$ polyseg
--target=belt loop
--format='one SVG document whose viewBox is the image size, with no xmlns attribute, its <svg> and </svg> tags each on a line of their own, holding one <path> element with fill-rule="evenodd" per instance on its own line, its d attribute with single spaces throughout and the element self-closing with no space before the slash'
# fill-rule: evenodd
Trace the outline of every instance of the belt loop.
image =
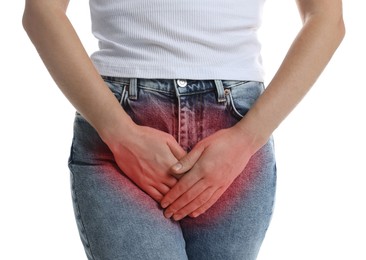
<svg viewBox="0 0 366 260">
<path fill-rule="evenodd" d="M 130 81 L 129 90 L 128 88 L 129 92 L 128 93 L 129 99 L 133 100 L 137 100 L 137 78 L 131 78 Z"/>
<path fill-rule="evenodd" d="M 225 94 L 224 89 L 224 88 L 223 84 L 221 80 L 214 80 L 215 82 L 218 98 L 218 103 L 221 103 L 226 102 Z"/>
</svg>

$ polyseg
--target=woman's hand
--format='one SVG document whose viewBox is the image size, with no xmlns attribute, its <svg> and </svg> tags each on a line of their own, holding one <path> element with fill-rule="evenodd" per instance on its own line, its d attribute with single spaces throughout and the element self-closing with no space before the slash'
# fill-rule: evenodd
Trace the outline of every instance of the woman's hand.
<svg viewBox="0 0 366 260">
<path fill-rule="evenodd" d="M 171 135 L 166 133 L 149 127 L 134 125 L 128 135 L 128 139 L 125 134 L 122 137 L 118 136 L 108 140 L 109 145 L 114 155 L 116 161 L 121 170 L 142 190 L 152 197 L 155 201 L 160 202 L 163 197 L 177 182 L 177 176 L 174 177 L 170 170 L 171 166 L 175 164 L 179 159 L 183 157 L 186 153 Z"/>
<path fill-rule="evenodd" d="M 180 159 L 180 161 L 172 167 L 172 171 L 177 174 L 185 174 L 179 181 L 164 197 L 161 202 L 162 207 L 166 209 L 164 215 L 168 218 L 172 217 L 177 221 L 187 216 L 196 217 L 202 214 L 214 204 L 226 190 L 238 175 L 242 172 L 252 155 L 250 138 L 244 134 L 238 127 L 233 127 L 221 130 L 197 143 L 190 153 Z"/>
</svg>

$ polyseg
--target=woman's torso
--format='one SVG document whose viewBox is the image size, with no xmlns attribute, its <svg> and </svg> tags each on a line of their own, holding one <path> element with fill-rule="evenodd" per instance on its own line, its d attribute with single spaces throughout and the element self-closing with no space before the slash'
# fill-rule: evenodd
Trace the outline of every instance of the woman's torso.
<svg viewBox="0 0 366 260">
<path fill-rule="evenodd" d="M 93 35 L 99 40 L 99 50 L 92 54 L 92 60 L 101 74 L 110 76 L 146 78 L 171 78 L 248 80 L 263 81 L 263 72 L 260 53 L 260 44 L 257 38 L 257 31 L 261 22 L 261 16 L 264 0 L 182 0 L 178 1 L 168 0 L 90 0 Z"/>
</svg>

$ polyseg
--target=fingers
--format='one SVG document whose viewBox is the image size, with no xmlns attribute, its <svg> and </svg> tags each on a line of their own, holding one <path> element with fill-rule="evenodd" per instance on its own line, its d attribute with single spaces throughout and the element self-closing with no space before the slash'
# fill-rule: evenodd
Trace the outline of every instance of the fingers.
<svg viewBox="0 0 366 260">
<path fill-rule="evenodd" d="M 193 150 L 184 156 L 179 159 L 179 163 L 178 161 L 175 165 L 174 164 L 171 168 L 172 173 L 175 174 L 181 174 L 185 173 L 191 169 L 199 159 L 201 156 L 204 150 L 199 148 L 194 148 Z"/>
<path fill-rule="evenodd" d="M 171 188 L 168 186 L 162 183 L 159 183 L 155 185 L 155 189 L 159 191 L 162 195 L 164 195 L 169 192 Z"/>
<path fill-rule="evenodd" d="M 204 213 L 212 206 L 214 205 L 224 192 L 227 189 L 223 188 L 220 188 L 215 191 L 207 202 L 202 205 L 197 209 L 196 209 L 191 213 L 186 214 L 186 212 L 189 212 L 189 210 L 188 210 L 183 214 L 184 216 L 189 215 L 191 217 L 195 218 Z M 185 213 L 186 215 L 184 215 Z"/>
<path fill-rule="evenodd" d="M 195 184 L 200 180 L 200 177 L 196 174 L 195 174 L 191 172 L 186 175 L 183 176 L 179 181 L 164 197 L 161 202 L 161 207 L 166 208 L 183 194 L 186 192 Z"/>
<path fill-rule="evenodd" d="M 170 187 L 162 183 L 158 183 L 153 186 L 148 186 L 144 188 L 140 188 L 144 191 L 157 202 L 160 203 L 164 196 L 164 195 L 168 193 L 171 189 Z"/>
<path fill-rule="evenodd" d="M 171 188 L 177 183 L 177 179 L 179 179 L 170 175 L 165 175 L 167 176 L 163 176 L 163 178 L 161 180 L 162 184 L 163 184 Z M 180 175 L 179 177 L 181 177 Z"/>
<path fill-rule="evenodd" d="M 174 209 L 178 210 L 184 206 L 200 194 L 204 188 L 200 185 L 195 185 L 201 178 L 197 171 L 199 170 L 198 167 L 194 168 L 194 166 L 201 156 L 204 150 L 199 147 L 195 147 L 191 152 L 187 154 L 179 160 L 179 162 L 173 165 L 171 169 L 173 174 L 180 175 L 189 171 L 187 174 L 182 177 L 179 181 L 164 197 L 161 202 L 161 206 L 166 209 L 171 203 L 175 202 L 178 198 L 184 194 L 194 185 L 198 186 L 192 192 L 188 192 L 187 195 L 180 200 L 171 208 L 167 211 L 166 216 L 168 216 L 172 213 L 174 213 Z"/>
<path fill-rule="evenodd" d="M 210 187 L 203 192 L 195 199 L 183 208 L 173 214 L 173 220 L 178 221 L 189 215 L 191 217 L 195 218 L 206 212 L 210 207 L 214 205 L 221 196 L 225 190 L 225 188 L 221 188 L 217 189 L 213 187 Z"/>
<path fill-rule="evenodd" d="M 166 209 L 164 213 L 165 217 L 168 218 L 172 217 L 176 212 L 181 210 L 185 206 L 194 200 L 202 193 L 204 193 L 202 191 L 206 190 L 205 184 L 203 180 L 199 180 L 195 185 L 176 200 L 170 205 Z M 194 207 L 189 213 L 190 213 L 197 208 L 197 205 L 195 209 Z"/>
<path fill-rule="evenodd" d="M 173 163 L 175 163 L 182 158 L 187 154 L 185 150 L 174 140 L 174 142 L 168 142 L 167 144 L 171 152 L 174 157 L 173 159 Z M 183 176 L 179 173 L 172 172 L 170 168 L 170 175 L 177 179 L 177 180 L 181 178 Z M 170 187 L 172 187 L 171 185 Z"/>
<path fill-rule="evenodd" d="M 174 142 L 167 142 L 167 144 L 171 152 L 177 160 L 181 159 L 183 157 L 187 154 L 185 150 L 174 140 Z"/>
<path fill-rule="evenodd" d="M 163 194 L 161 193 L 155 188 L 151 186 L 148 186 L 144 191 L 152 198 L 159 203 L 162 199 L 163 198 Z"/>
<path fill-rule="evenodd" d="M 174 212 L 167 216 L 166 217 L 173 217 L 174 220 L 178 221 L 197 210 L 209 201 L 217 189 L 213 187 L 209 187 L 197 196 L 190 202 L 183 207 L 177 206 L 178 210 Z M 166 210 L 168 211 L 172 207 L 174 210 L 175 205 L 173 204 Z"/>
</svg>

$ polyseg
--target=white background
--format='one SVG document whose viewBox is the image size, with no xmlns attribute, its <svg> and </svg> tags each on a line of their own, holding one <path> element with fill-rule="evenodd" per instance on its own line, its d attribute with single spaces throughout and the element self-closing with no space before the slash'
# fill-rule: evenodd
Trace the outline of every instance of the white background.
<svg viewBox="0 0 366 260">
<path fill-rule="evenodd" d="M 365 15 L 366 5 L 364 1 L 344 0 L 344 13 L 347 30 L 346 37 L 333 59 L 309 94 L 275 133 L 278 164 L 278 189 L 275 212 L 258 260 L 325 260 L 329 259 L 366 260 L 366 166 L 365 116 L 366 108 L 366 86 L 362 78 L 366 74 L 365 30 L 366 20 Z M 0 64 L 1 68 L 0 89 L 0 242 L 0 259 L 74 260 L 85 259 L 73 215 L 69 185 L 69 176 L 67 161 L 72 134 L 72 125 L 74 110 L 52 81 L 21 26 L 21 19 L 24 2 L 17 0 L 0 2 Z M 265 18 L 261 34 L 268 83 L 301 25 L 294 1 L 266 1 Z M 74 1 L 69 6 L 69 15 L 88 51 L 93 51 L 97 45 L 91 35 L 87 1 Z"/>
</svg>

